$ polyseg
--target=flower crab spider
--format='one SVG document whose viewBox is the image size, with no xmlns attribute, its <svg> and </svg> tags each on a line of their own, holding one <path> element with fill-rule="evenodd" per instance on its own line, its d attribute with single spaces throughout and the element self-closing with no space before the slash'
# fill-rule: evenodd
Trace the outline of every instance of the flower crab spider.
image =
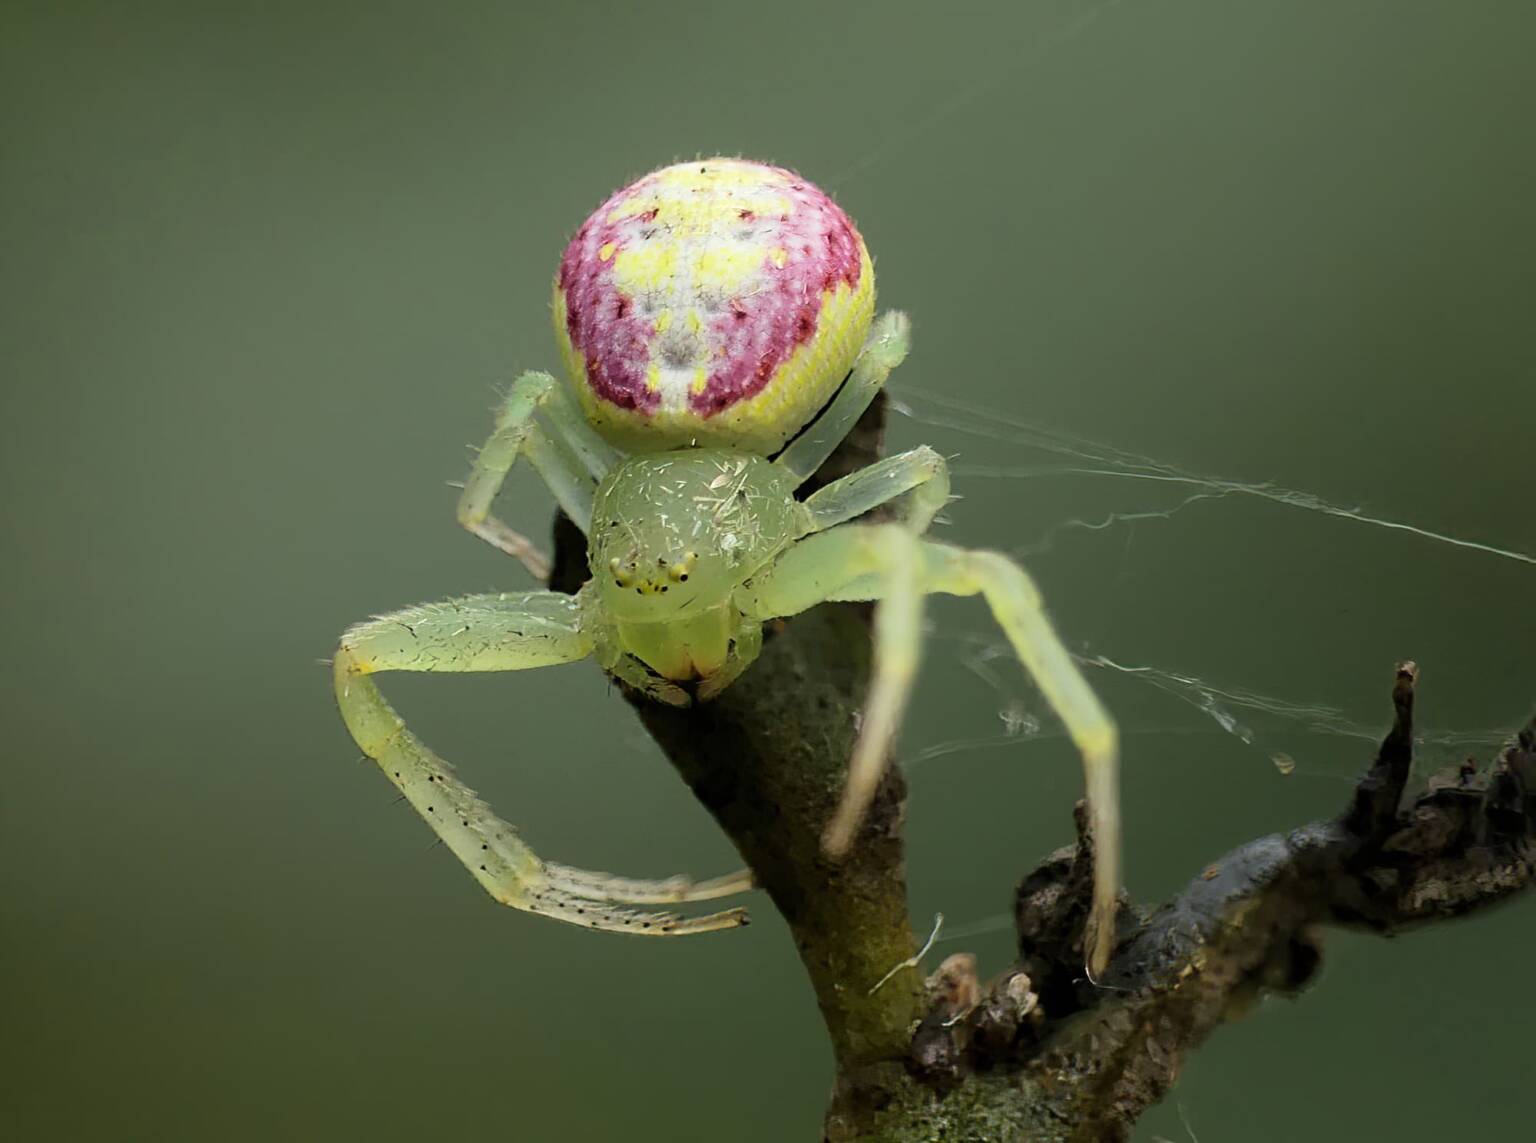
<svg viewBox="0 0 1536 1143">
<path fill-rule="evenodd" d="M 516 908 L 601 930 L 656 934 L 696 933 L 746 924 L 743 908 L 699 916 L 634 911 L 632 905 L 703 901 L 751 888 L 748 871 L 708 881 L 627 879 L 558 865 L 538 858 L 399 718 L 370 677 L 380 671 L 504 672 L 594 657 L 610 675 L 657 701 L 680 705 L 711 698 L 741 677 L 760 652 L 762 624 L 832 600 L 875 600 L 873 677 L 842 800 L 823 836 L 832 856 L 847 851 L 884 771 L 918 663 L 925 594 L 981 595 L 1082 753 L 1097 844 L 1093 908 L 1085 954 L 1091 973 L 1107 963 L 1118 884 L 1117 734 L 1113 724 L 1052 629 L 1030 577 L 1008 558 L 922 538 L 950 493 L 945 462 L 927 446 L 888 457 L 799 499 L 795 493 L 831 454 L 908 351 L 908 322 L 899 312 L 874 320 L 874 270 L 860 233 L 828 196 L 789 171 L 743 160 L 709 159 L 662 169 L 617 192 L 584 223 L 565 251 L 554 287 L 554 318 L 571 386 L 534 371 L 514 381 L 458 502 L 460 524 L 545 578 L 549 564 L 531 543 L 489 513 L 514 460 L 525 457 L 588 540 L 592 577 L 574 597 L 547 591 L 498 592 L 409 608 L 351 627 L 334 658 L 335 693 L 350 733 L 493 898 Z M 857 522 L 869 510 L 899 500 L 896 523 Z"/>
</svg>

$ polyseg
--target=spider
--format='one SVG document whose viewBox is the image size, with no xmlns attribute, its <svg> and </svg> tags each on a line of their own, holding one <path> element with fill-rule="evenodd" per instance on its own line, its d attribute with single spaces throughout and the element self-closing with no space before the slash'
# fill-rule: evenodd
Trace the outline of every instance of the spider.
<svg viewBox="0 0 1536 1143">
<path fill-rule="evenodd" d="M 945 461 L 928 446 L 888 457 L 801 498 L 796 493 L 831 454 L 908 351 L 909 324 L 900 312 L 874 319 L 874 267 L 859 231 L 827 195 L 791 171 L 743 159 L 709 159 L 663 168 L 616 192 L 581 226 L 564 252 L 554 286 L 554 323 L 571 385 L 540 372 L 523 373 L 510 387 L 458 503 L 458 522 L 546 580 L 549 563 L 533 544 L 491 514 L 492 503 L 516 458 L 525 458 L 588 540 L 592 577 L 574 597 L 548 591 L 501 591 L 410 607 L 349 628 L 333 660 L 340 713 L 354 739 L 496 901 L 598 930 L 660 935 L 704 932 L 746 924 L 741 907 L 700 916 L 633 910 L 634 905 L 703 901 L 750 889 L 749 871 L 705 881 L 629 879 L 542 860 L 404 724 L 370 678 L 381 671 L 476 672 L 518 670 L 594 657 L 611 676 L 657 701 L 679 705 L 708 700 L 739 680 L 760 652 L 763 623 L 833 600 L 876 600 L 872 680 L 844 791 L 822 839 L 830 856 L 846 853 L 883 773 L 919 661 L 922 602 L 927 593 L 980 594 L 1082 753 L 1098 850 L 1087 962 L 1096 971 L 1108 961 L 1118 877 L 1117 732 L 1043 612 L 1041 597 L 1025 571 L 1001 554 L 964 549 L 922 538 L 950 493 Z M 886 503 L 897 509 L 895 523 L 858 522 L 859 517 Z"/>
</svg>

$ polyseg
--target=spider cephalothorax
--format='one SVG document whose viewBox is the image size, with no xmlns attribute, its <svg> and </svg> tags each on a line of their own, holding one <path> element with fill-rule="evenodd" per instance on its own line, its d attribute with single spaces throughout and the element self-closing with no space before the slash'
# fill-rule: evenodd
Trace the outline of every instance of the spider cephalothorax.
<svg viewBox="0 0 1536 1143">
<path fill-rule="evenodd" d="M 1083 754 L 1098 846 L 1089 964 L 1095 970 L 1108 961 L 1118 877 L 1117 750 L 1115 728 L 1059 641 L 1025 572 L 1002 555 L 953 547 L 923 538 L 950 489 L 944 461 L 926 446 L 882 460 L 799 499 L 797 491 L 833 451 L 907 352 L 907 319 L 895 313 L 873 322 L 874 272 L 859 232 L 826 194 L 787 170 L 741 160 L 711 159 L 665 168 L 617 192 L 580 228 L 565 252 L 555 286 L 555 318 L 570 385 L 530 372 L 514 381 L 460 499 L 459 521 L 543 578 L 549 563 L 530 542 L 490 514 L 492 500 L 519 455 L 532 463 L 566 513 L 588 536 L 592 578 L 575 598 L 546 591 L 494 593 L 407 609 L 352 627 L 334 659 L 338 700 L 351 733 L 486 889 L 502 903 L 598 929 L 659 934 L 706 931 L 744 923 L 742 909 L 694 917 L 633 911 L 625 905 L 704 900 L 750 888 L 748 871 L 707 882 L 621 879 L 542 861 L 407 728 L 368 677 L 377 671 L 511 671 L 594 656 L 611 676 L 655 699 L 680 705 L 710 698 L 739 678 L 758 656 L 763 623 L 830 600 L 877 599 L 873 678 L 843 800 L 824 837 L 833 855 L 849 847 L 886 764 L 921 652 L 921 605 L 925 594 L 981 595 Z M 896 507 L 895 523 L 860 523 L 857 519 L 882 504 Z"/>
<path fill-rule="evenodd" d="M 593 580 L 599 600 L 614 615 L 640 622 L 664 622 L 686 608 L 703 609 L 727 605 L 735 588 L 803 531 L 803 510 L 793 495 L 796 483 L 790 475 L 759 456 L 708 449 L 637 455 L 621 462 L 595 498 L 588 548 L 593 570 L 607 572 Z"/>
</svg>

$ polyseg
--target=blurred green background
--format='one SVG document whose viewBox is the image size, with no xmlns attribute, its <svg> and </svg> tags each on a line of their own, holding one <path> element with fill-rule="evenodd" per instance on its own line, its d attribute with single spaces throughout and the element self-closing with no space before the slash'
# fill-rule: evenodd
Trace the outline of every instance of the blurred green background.
<svg viewBox="0 0 1536 1143">
<path fill-rule="evenodd" d="M 12 1139 L 397 1139 L 790 1140 L 815 1138 L 830 1075 L 817 1015 L 784 929 L 761 898 L 750 931 L 670 943 L 605 938 L 493 907 L 348 742 L 318 665 L 348 621 L 418 600 L 526 583 L 521 570 L 452 524 L 454 491 L 498 388 L 520 368 L 556 365 L 546 291 L 564 236 L 617 184 L 683 156 L 739 153 L 792 165 L 839 196 L 877 252 L 882 299 L 915 315 L 917 351 L 898 376 L 892 444 L 934 443 L 960 470 L 948 539 L 1023 552 L 1075 647 L 1168 675 L 1093 674 L 1125 726 L 1129 884 L 1142 897 L 1164 896 L 1231 844 L 1334 811 L 1384 723 L 1393 662 L 1421 662 L 1425 769 L 1493 746 L 1536 700 L 1536 566 L 1241 493 L 1179 505 L 1202 487 L 1084 475 L 1090 465 L 1027 446 L 1019 425 L 1044 425 L 1210 475 L 1295 489 L 1393 522 L 1534 553 L 1532 123 L 1536 9 L 1519 1 L 867 3 L 443 4 L 4 3 L 0 8 L 0 324 L 5 622 L 0 704 L 7 733 L 0 810 L 0 1135 Z M 1263 1141 L 1514 1137 L 1532 1121 L 1526 982 L 1536 901 L 1392 942 L 1334 935 L 1318 986 L 1216 1034 L 1136 1138 Z M 390 679 L 386 686 L 418 728 L 550 857 L 635 874 L 724 872 L 733 855 L 591 663 L 512 676 Z M 975 603 L 942 600 L 903 750 L 912 767 L 910 886 L 918 926 L 942 909 L 989 973 L 1007 963 L 1008 935 L 992 927 L 1016 876 L 1068 836 L 1077 764 L 1014 669 Z M 549 498 L 526 477 L 504 499 L 509 519 L 542 533 Z M 1290 714 L 1237 704 L 1216 689 L 1338 709 Z"/>
</svg>

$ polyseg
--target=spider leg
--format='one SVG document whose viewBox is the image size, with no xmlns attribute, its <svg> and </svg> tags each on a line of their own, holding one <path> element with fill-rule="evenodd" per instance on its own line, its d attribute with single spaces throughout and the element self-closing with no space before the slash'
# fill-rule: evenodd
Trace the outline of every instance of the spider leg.
<svg viewBox="0 0 1536 1143">
<path fill-rule="evenodd" d="M 546 392 L 542 408 L 556 437 L 576 456 L 594 482 L 599 483 L 621 458 L 621 454 L 598 434 L 587 419 L 569 386 L 557 384 Z"/>
<path fill-rule="evenodd" d="M 893 571 L 891 563 L 912 563 L 911 550 L 898 541 L 876 538 L 898 536 L 917 549 L 918 589 L 923 592 L 983 596 L 1019 658 L 1062 721 L 1082 756 L 1095 845 L 1094 892 L 1085 950 L 1090 975 L 1103 972 L 1113 948 L 1115 911 L 1119 887 L 1120 841 L 1118 778 L 1118 730 L 1049 622 L 1037 587 L 1023 569 L 1002 554 L 967 550 L 914 538 L 900 526 L 850 524 L 810 537 L 790 549 L 743 593 L 743 607 L 762 619 L 796 613 L 824 600 L 880 599 L 875 628 L 875 681 L 872 685 L 871 709 L 884 671 L 909 672 L 916 662 L 916 629 L 905 630 L 905 619 L 881 619 L 894 598 L 907 616 L 905 571 Z M 867 808 L 888 753 L 889 738 L 895 728 L 883 711 L 873 724 L 867 711 L 844 797 L 825 838 L 829 849 L 845 846 Z"/>
<path fill-rule="evenodd" d="M 1119 747 L 1117 727 L 1049 622 L 1038 587 L 1024 569 L 1001 553 L 967 550 L 931 543 L 923 545 L 929 558 L 930 590 L 959 595 L 981 593 L 1019 658 L 1061 720 L 1082 757 L 1095 854 L 1093 904 L 1084 940 L 1089 976 L 1099 976 L 1107 967 L 1114 943 L 1114 921 L 1120 884 Z"/>
<path fill-rule="evenodd" d="M 624 651 L 615 640 L 600 640 L 594 649 L 594 655 L 607 674 L 652 699 L 672 706 L 685 707 L 691 704 L 689 693 L 674 682 L 658 677 L 647 669 L 640 661 Z"/>
<path fill-rule="evenodd" d="M 741 908 L 699 917 L 631 911 L 621 905 L 705 900 L 751 888 L 748 871 L 696 884 L 685 876 L 651 881 L 623 878 L 544 862 L 456 776 L 451 766 L 412 734 L 369 676 L 387 670 L 450 672 L 517 670 L 578 660 L 591 653 L 591 640 L 581 629 L 579 600 L 555 592 L 496 593 L 413 607 L 354 626 L 344 634 L 334 660 L 335 687 L 340 711 L 355 741 L 378 765 L 488 893 L 500 903 L 590 928 L 655 935 L 683 934 L 735 927 L 747 922 Z"/>
<path fill-rule="evenodd" d="M 819 532 L 853 519 L 907 492 L 913 493 L 904 507 L 904 524 L 917 535 L 925 532 L 949 498 L 950 485 L 947 464 L 939 454 L 927 446 L 921 447 L 878 461 L 820 489 L 805 500 L 804 506 L 809 515 L 810 531 Z"/>
<path fill-rule="evenodd" d="M 818 603 L 835 598 L 878 599 L 873 628 L 873 670 L 861 726 L 840 805 L 822 836 L 825 849 L 835 856 L 847 851 L 880 783 L 920 657 L 924 564 L 920 540 L 900 525 L 849 525 L 816 535 L 790 548 L 768 571 L 757 576 L 740 598 L 743 611 L 761 620 L 796 614 Z"/>
<path fill-rule="evenodd" d="M 905 314 L 894 310 L 877 319 L 847 379 L 827 407 L 791 441 L 774 463 L 789 471 L 802 483 L 817 471 L 847 435 L 870 404 L 893 370 L 907 355 L 910 338 L 910 322 Z"/>
<path fill-rule="evenodd" d="M 549 559 L 534 543 L 491 514 L 491 506 L 517 456 L 526 456 L 568 516 L 585 531 L 589 526 L 595 482 L 605 475 L 617 455 L 585 422 L 567 390 L 546 373 L 528 372 L 518 377 L 503 400 L 493 432 L 476 459 L 457 506 L 457 521 L 471 532 L 520 561 L 537 579 L 546 579 L 550 570 Z M 551 424 L 549 429 L 533 418 L 541 410 Z"/>
</svg>

